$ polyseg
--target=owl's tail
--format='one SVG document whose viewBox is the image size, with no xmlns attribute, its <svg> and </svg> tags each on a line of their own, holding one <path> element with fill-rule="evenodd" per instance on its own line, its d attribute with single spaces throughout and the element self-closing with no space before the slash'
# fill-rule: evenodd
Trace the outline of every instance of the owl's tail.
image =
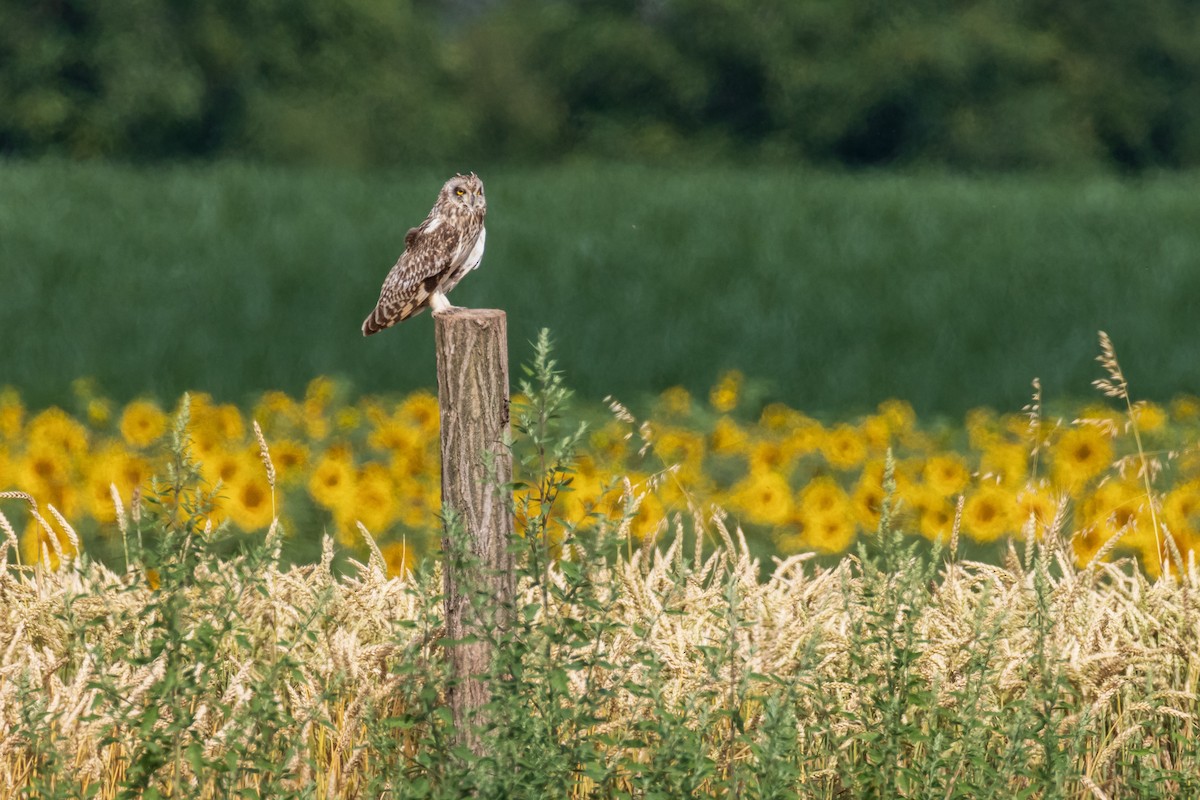
<svg viewBox="0 0 1200 800">
<path fill-rule="evenodd" d="M 382 305 L 378 305 L 364 321 L 362 325 L 362 331 L 364 336 L 368 336 L 379 332 L 395 324 L 400 319 L 396 316 L 390 316 L 385 313 Z"/>
</svg>

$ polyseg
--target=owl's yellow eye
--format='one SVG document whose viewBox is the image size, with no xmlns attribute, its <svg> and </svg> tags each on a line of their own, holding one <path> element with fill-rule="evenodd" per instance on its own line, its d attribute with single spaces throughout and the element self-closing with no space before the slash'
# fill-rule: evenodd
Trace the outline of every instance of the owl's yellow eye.
<svg viewBox="0 0 1200 800">
<path fill-rule="evenodd" d="M 459 188 L 455 190 L 455 194 L 458 196 L 464 196 L 466 192 L 463 188 Z"/>
</svg>

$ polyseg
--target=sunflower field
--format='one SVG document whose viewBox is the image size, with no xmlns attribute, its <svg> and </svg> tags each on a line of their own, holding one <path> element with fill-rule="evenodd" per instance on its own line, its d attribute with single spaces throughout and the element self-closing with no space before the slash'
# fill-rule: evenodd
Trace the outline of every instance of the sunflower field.
<svg viewBox="0 0 1200 800">
<path fill-rule="evenodd" d="M 885 497 L 885 460 L 894 459 L 896 519 L 908 535 L 935 541 L 957 535 L 968 552 L 999 553 L 996 542 L 1039 535 L 1061 514 L 1078 565 L 1120 554 L 1139 557 L 1149 575 L 1200 546 L 1200 458 L 1186 445 L 1200 434 L 1200 397 L 1182 396 L 1168 403 L 1098 401 L 1046 414 L 1036 384 L 1032 402 L 1018 414 L 974 409 L 960 422 L 919 420 L 908 403 L 893 399 L 854 419 L 819 420 L 783 403 L 755 404 L 740 372 L 723 374 L 704 398 L 674 387 L 647 403 L 643 420 L 618 403 L 593 409 L 567 492 L 554 507 L 559 530 L 586 530 L 594 516 L 634 509 L 623 531 L 631 547 L 665 540 L 675 517 L 717 507 L 731 514 L 759 555 L 840 554 L 877 525 Z M 249 534 L 264 534 L 277 515 L 297 561 L 319 554 L 322 533 L 331 533 L 350 552 L 364 548 L 360 522 L 378 542 L 391 572 L 400 574 L 440 547 L 439 409 L 435 395 L 421 390 L 402 397 L 353 396 L 346 385 L 318 376 L 300 397 L 269 391 L 246 409 L 191 394 L 188 434 L 192 453 L 213 496 L 209 519 Z M 52 513 L 56 542 L 32 519 L 20 534 L 26 564 L 80 547 L 98 558 L 120 561 L 122 549 L 117 510 L 154 496 L 153 479 L 164 472 L 168 449 L 163 446 L 174 410 L 148 398 L 118 406 L 83 379 L 74 385 L 75 409 L 27 409 L 15 388 L 0 391 L 0 490 L 24 491 Z M 269 476 L 255 427 L 269 447 Z M 517 512 L 529 506 L 518 481 Z"/>
</svg>

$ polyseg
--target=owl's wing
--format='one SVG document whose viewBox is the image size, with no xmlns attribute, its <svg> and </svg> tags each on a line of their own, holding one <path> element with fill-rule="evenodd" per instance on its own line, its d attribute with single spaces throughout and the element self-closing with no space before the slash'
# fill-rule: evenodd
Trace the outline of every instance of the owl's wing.
<svg viewBox="0 0 1200 800">
<path fill-rule="evenodd" d="M 445 273 L 454 268 L 463 256 L 463 238 L 460 231 L 436 218 L 429 218 L 417 227 L 409 230 L 405 237 L 406 249 L 387 276 L 376 308 L 363 324 L 364 335 L 369 335 L 411 317 L 425 308 Z"/>
</svg>

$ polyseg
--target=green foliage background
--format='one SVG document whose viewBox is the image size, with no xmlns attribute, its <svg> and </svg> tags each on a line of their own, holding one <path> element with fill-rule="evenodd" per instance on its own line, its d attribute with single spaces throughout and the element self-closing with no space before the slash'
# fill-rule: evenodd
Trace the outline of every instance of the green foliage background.
<svg viewBox="0 0 1200 800">
<path fill-rule="evenodd" d="M 1200 389 L 1200 342 L 1187 334 L 1200 314 L 1200 175 L 1165 175 L 1150 181 L 1114 178 L 990 177 L 878 174 L 851 176 L 781 169 L 574 166 L 488 169 L 488 256 L 454 294 L 458 305 L 505 308 L 514 365 L 543 326 L 555 332 L 560 362 L 585 400 L 613 393 L 627 402 L 678 383 L 703 396 L 723 369 L 741 369 L 754 380 L 750 391 L 806 410 L 850 416 L 892 396 L 909 400 L 921 412 L 959 413 L 978 404 L 1015 411 L 1028 401 L 1030 378 L 1041 377 L 1047 400 L 1093 396 L 1097 329 L 1112 333 L 1137 398 L 1163 400 Z M 148 390 L 169 401 L 188 389 L 239 402 L 266 388 L 298 394 L 315 374 L 344 375 L 365 393 L 436 386 L 429 313 L 365 341 L 359 329 L 400 249 L 404 232 L 424 216 L 445 172 L 394 169 L 377 174 L 232 164 L 139 168 L 100 164 L 0 163 L 0 340 L 5 342 L 0 383 L 16 385 L 32 406 L 65 401 L 73 378 L 95 376 L 101 389 L 122 402 Z"/>
<path fill-rule="evenodd" d="M 164 0 L 0 0 L 0 153 L 144 158 L 221 156 L 345 165 L 414 164 L 433 158 L 539 160 L 571 154 L 688 160 L 715 156 L 854 165 L 932 163 L 961 167 L 1183 167 L 1200 165 L 1200 19 L 1191 0 L 979 0 L 949 4 L 932 0 L 620 0 L 604 3 L 557 0 L 201 0 L 185 3 Z"/>
</svg>

